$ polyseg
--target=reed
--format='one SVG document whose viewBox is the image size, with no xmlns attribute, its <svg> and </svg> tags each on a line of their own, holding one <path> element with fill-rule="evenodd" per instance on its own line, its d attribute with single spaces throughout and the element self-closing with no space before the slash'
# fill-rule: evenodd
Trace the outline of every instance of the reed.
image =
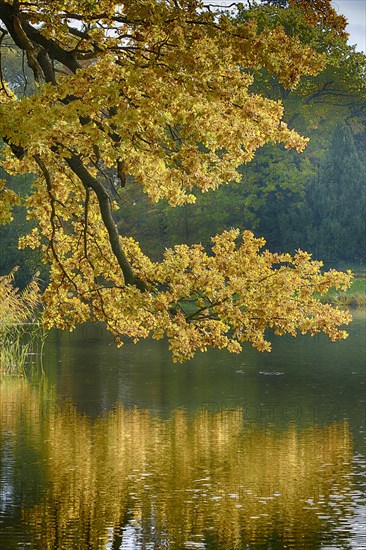
<svg viewBox="0 0 366 550">
<path fill-rule="evenodd" d="M 21 291 L 14 285 L 14 277 L 16 268 L 10 274 L 0 277 L 0 374 L 23 374 L 28 355 L 35 349 L 36 342 L 41 330 L 41 326 L 39 318 L 40 308 L 40 291 L 37 276 Z"/>
</svg>

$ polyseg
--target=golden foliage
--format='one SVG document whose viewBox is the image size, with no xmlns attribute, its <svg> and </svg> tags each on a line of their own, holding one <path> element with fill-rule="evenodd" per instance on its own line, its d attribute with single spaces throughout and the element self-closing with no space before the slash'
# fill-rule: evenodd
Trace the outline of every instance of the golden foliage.
<svg viewBox="0 0 366 550">
<path fill-rule="evenodd" d="M 320 24 L 324 27 L 328 27 L 332 29 L 337 36 L 341 36 L 347 39 L 349 35 L 345 31 L 347 25 L 347 21 L 346 17 L 336 11 L 331 4 L 330 1 L 324 2 L 324 0 L 312 0 L 312 2 L 308 2 L 307 0 L 289 0 L 289 5 L 302 10 L 306 20 L 310 25 L 315 26 L 316 24 Z"/>
<path fill-rule="evenodd" d="M 6 188 L 6 181 L 1 179 L 0 180 L 0 224 L 8 223 L 13 220 L 11 212 L 12 207 L 19 204 L 19 198 L 17 194 L 12 190 Z"/>
<path fill-rule="evenodd" d="M 235 21 L 223 12 L 210 11 L 199 1 L 176 2 L 151 0 L 118 2 L 110 0 L 100 2 L 28 1 L 12 6 L 0 0 L 0 17 L 20 49 L 24 50 L 38 82 L 37 94 L 16 98 L 2 91 L 0 106 L 0 132 L 8 146 L 3 166 L 11 173 L 33 172 L 39 175 L 28 203 L 29 215 L 39 226 L 21 240 L 20 246 L 41 247 L 51 267 L 51 283 L 44 296 L 46 325 L 72 329 L 76 324 L 91 318 L 104 321 L 118 340 L 126 334 L 136 341 L 151 334 L 157 339 L 167 334 L 176 361 L 191 357 L 196 350 L 212 346 L 240 352 L 242 342 L 250 341 L 258 350 L 270 349 L 264 337 L 265 327 L 273 327 L 276 334 L 323 331 L 333 339 L 346 337 L 337 327 L 350 321 L 347 314 L 316 301 L 315 292 L 323 293 L 331 286 L 348 286 L 349 275 L 333 273 L 320 274 L 321 265 L 300 251 L 294 257 L 258 252 L 263 242 L 245 231 L 241 244 L 236 248 L 237 231 L 229 231 L 215 237 L 211 257 L 199 245 L 191 247 L 180 246 L 166 252 L 164 260 L 154 265 L 128 237 L 119 237 L 113 219 L 116 178 L 125 186 L 127 174 L 140 184 L 153 202 L 164 198 L 173 206 L 195 201 L 193 187 L 204 192 L 239 178 L 237 166 L 250 161 L 258 148 L 270 142 L 282 143 L 286 148 L 304 149 L 308 140 L 282 122 L 283 104 L 252 92 L 253 71 L 263 68 L 275 75 L 285 87 L 294 87 L 303 74 L 316 75 L 325 65 L 325 56 L 302 44 L 301 37 L 287 35 L 283 27 L 262 30 L 254 16 L 244 22 Z M 338 25 L 328 0 L 318 0 L 314 20 Z M 322 20 L 322 7 L 328 8 Z"/>
<path fill-rule="evenodd" d="M 260 251 L 266 241 L 254 237 L 250 231 L 245 231 L 237 244 L 239 231 L 231 230 L 214 237 L 211 256 L 199 245 L 180 245 L 166 251 L 162 262 L 153 263 L 142 253 L 137 243 L 128 238 L 120 238 L 135 272 L 147 284 L 147 290 L 143 293 L 134 286 L 125 286 L 117 265 L 113 270 L 108 251 L 108 240 L 104 235 L 106 251 L 93 265 L 84 259 L 80 236 L 74 234 L 60 235 L 62 246 L 57 249 L 62 264 L 67 269 L 68 279 L 60 267 L 55 266 L 51 273 L 51 282 L 45 293 L 46 307 L 44 317 L 47 327 L 54 326 L 71 329 L 78 323 L 93 319 L 107 322 L 107 327 L 118 340 L 121 335 L 127 335 L 136 341 L 151 334 L 155 338 L 168 337 L 174 360 L 182 361 L 192 357 L 197 350 L 205 351 L 209 347 L 226 348 L 232 352 L 240 352 L 244 342 L 249 342 L 260 351 L 270 351 L 270 344 L 265 337 L 265 328 L 273 328 L 275 335 L 325 332 L 332 340 L 345 338 L 347 333 L 338 329 L 339 325 L 348 324 L 351 318 L 349 313 L 320 302 L 319 295 L 323 295 L 331 287 L 347 289 L 352 275 L 333 271 L 321 273 L 322 262 L 311 261 L 310 254 L 299 251 L 293 257 L 288 254 L 272 254 L 268 250 Z M 99 246 L 104 246 L 102 228 L 99 234 Z M 100 285 L 98 277 L 103 277 L 104 285 Z"/>
</svg>

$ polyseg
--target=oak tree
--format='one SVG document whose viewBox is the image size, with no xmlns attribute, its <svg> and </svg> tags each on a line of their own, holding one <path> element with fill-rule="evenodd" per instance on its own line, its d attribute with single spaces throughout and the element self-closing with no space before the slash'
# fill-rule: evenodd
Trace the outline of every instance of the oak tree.
<svg viewBox="0 0 366 550">
<path fill-rule="evenodd" d="M 324 272 L 308 253 L 273 254 L 263 249 L 265 242 L 246 230 L 241 236 L 235 228 L 216 236 L 209 252 L 200 245 L 180 245 L 166 251 L 162 261 L 154 263 L 132 238 L 119 234 L 113 213 L 121 207 L 118 190 L 134 179 L 154 203 L 165 198 L 172 207 L 194 202 L 193 188 L 205 192 L 241 177 L 236 167 L 252 160 L 256 150 L 268 143 L 280 143 L 301 152 L 308 141 L 282 122 L 283 104 L 252 91 L 256 71 L 266 69 L 286 88 L 294 88 L 302 75 L 316 75 L 324 68 L 327 58 L 281 25 L 265 28 L 257 14 L 240 21 L 200 0 L 89 0 L 38 0 L 12 1 L 0 0 L 0 34 L 2 41 L 9 37 L 24 54 L 35 80 L 35 93 L 25 96 L 11 89 L 2 76 L 0 95 L 0 135 L 6 145 L 1 165 L 11 174 L 33 173 L 38 175 L 27 204 L 29 218 L 38 222 L 35 228 L 19 242 L 22 247 L 40 248 L 50 267 L 50 282 L 43 296 L 45 325 L 71 329 L 88 319 L 103 321 L 119 342 L 125 334 L 135 341 L 151 335 L 155 338 L 168 337 L 174 360 L 183 360 L 210 346 L 239 352 L 247 341 L 259 350 L 271 349 L 264 332 L 269 326 L 276 334 L 325 333 L 334 340 L 347 336 L 339 327 L 351 319 L 348 314 L 318 300 L 332 286 L 347 288 L 351 274 Z M 307 26 L 328 25 L 337 36 L 344 36 L 345 19 L 337 17 L 328 0 L 317 0 L 312 10 L 307 2 L 298 2 L 299 15 Z M 4 222 L 16 198 L 2 182 L 0 192 Z"/>
</svg>

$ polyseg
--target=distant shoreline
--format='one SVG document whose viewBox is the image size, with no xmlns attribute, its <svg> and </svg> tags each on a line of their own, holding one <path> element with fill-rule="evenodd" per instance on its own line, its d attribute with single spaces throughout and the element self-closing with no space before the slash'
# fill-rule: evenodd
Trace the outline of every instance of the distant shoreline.
<svg viewBox="0 0 366 550">
<path fill-rule="evenodd" d="M 333 290 L 329 291 L 325 297 L 324 296 L 324 301 L 329 302 L 333 304 L 340 305 L 355 307 L 359 307 L 366 306 L 366 277 L 364 273 L 360 276 L 355 273 L 355 277 L 353 281 L 352 286 L 346 291 L 340 292 L 342 291 Z"/>
</svg>

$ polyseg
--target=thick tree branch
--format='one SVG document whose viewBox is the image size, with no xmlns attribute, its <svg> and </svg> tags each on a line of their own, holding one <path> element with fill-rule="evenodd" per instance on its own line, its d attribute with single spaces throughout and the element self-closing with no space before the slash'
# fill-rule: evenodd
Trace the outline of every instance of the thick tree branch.
<svg viewBox="0 0 366 550">
<path fill-rule="evenodd" d="M 92 176 L 86 168 L 80 158 L 73 154 L 70 158 L 65 159 L 68 165 L 81 181 L 85 187 L 93 189 L 97 197 L 100 209 L 102 219 L 107 230 L 112 250 L 124 275 L 126 285 L 135 285 L 141 290 L 145 290 L 146 286 L 143 282 L 134 276 L 131 266 L 121 246 L 120 242 L 118 229 L 113 218 L 110 198 L 102 183 Z"/>
<path fill-rule="evenodd" d="M 55 72 L 51 60 L 55 59 L 73 72 L 81 67 L 74 54 L 62 48 L 52 40 L 45 37 L 27 21 L 20 20 L 16 8 L 12 5 L 0 0 L 1 17 L 8 31 L 19 48 L 26 52 L 28 62 L 38 80 L 42 73 L 46 81 L 56 84 Z M 109 196 L 103 185 L 91 175 L 77 156 L 73 156 L 65 161 L 82 182 L 85 187 L 93 189 L 97 197 L 102 218 L 108 233 L 112 250 L 122 271 L 126 284 L 133 284 L 142 290 L 146 290 L 143 282 L 135 278 L 131 267 L 121 247 L 118 230 L 113 218 L 111 204 Z M 5 138 L 18 158 L 21 158 L 24 154 L 23 148 L 18 149 Z M 124 184 L 123 164 L 119 160 L 118 167 L 118 175 Z"/>
<path fill-rule="evenodd" d="M 48 55 L 50 59 L 54 59 L 58 61 L 71 71 L 74 72 L 81 67 L 74 54 L 64 49 L 51 39 L 44 37 L 40 31 L 32 26 L 28 21 L 21 21 L 18 15 L 16 8 L 3 0 L 0 0 L 0 17 L 5 25 L 9 33 L 18 47 L 27 53 L 28 61 L 31 64 L 32 70 L 37 71 L 36 64 L 40 64 L 36 54 L 39 54 L 39 47 L 43 48 Z M 48 79 L 45 73 L 45 78 Z M 41 66 L 42 70 L 45 68 Z"/>
</svg>

